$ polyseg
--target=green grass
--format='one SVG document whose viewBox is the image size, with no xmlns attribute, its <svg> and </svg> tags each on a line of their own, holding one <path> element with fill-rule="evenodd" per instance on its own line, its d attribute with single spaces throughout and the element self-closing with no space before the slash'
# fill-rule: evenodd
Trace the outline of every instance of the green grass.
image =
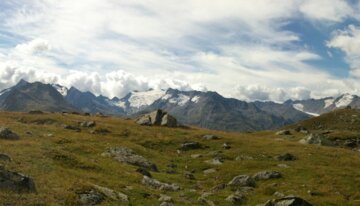
<svg viewBox="0 0 360 206">
<path fill-rule="evenodd" d="M 6 168 L 29 175 L 34 179 L 37 189 L 37 193 L 31 194 L 18 194 L 4 191 L 0 193 L 0 200 L 3 205 L 76 205 L 76 192 L 86 190 L 91 184 L 95 184 L 128 194 L 132 205 L 159 205 L 158 198 L 163 192 L 148 188 L 141 184 L 142 176 L 135 172 L 136 167 L 118 162 L 112 158 L 100 156 L 106 148 L 120 146 L 128 147 L 156 164 L 159 169 L 159 173 L 152 172 L 153 177 L 161 181 L 179 184 L 182 188 L 180 192 L 165 192 L 174 199 L 175 205 L 199 205 L 197 199 L 204 192 L 219 184 L 228 182 L 235 176 L 243 174 L 250 175 L 263 170 L 277 170 L 283 174 L 283 178 L 265 181 L 258 181 L 255 189 L 247 195 L 247 205 L 257 205 L 275 197 L 271 195 L 276 191 L 289 195 L 297 195 L 309 201 L 314 205 L 359 205 L 360 195 L 360 154 L 347 149 L 298 144 L 298 140 L 305 135 L 297 132 L 292 139 L 285 139 L 274 135 L 274 131 L 269 131 L 253 133 L 229 133 L 195 128 L 185 129 L 154 127 L 143 127 L 135 124 L 130 120 L 108 117 L 88 117 L 77 115 L 45 114 L 41 115 L 33 115 L 22 113 L 0 113 L 0 126 L 8 127 L 21 136 L 19 141 L 0 140 L 0 152 L 10 155 L 13 161 L 9 163 L 4 162 Z M 91 134 L 92 128 L 82 128 L 81 132 L 63 129 L 62 124 L 74 125 L 83 120 L 95 120 L 98 128 L 107 129 L 112 133 L 102 134 Z M 208 148 L 183 152 L 178 155 L 177 150 L 183 141 L 198 141 Z M 228 205 L 224 199 L 233 192 L 228 188 L 208 197 L 218 205 Z M 290 162 L 278 162 L 272 157 L 287 152 L 295 155 L 300 159 Z M 216 150 L 224 160 L 224 164 L 219 166 L 213 166 L 203 162 L 213 158 Z M 201 136 L 206 134 L 214 134 L 222 138 L 219 140 L 202 140 Z M 254 157 L 254 160 L 234 161 L 237 155 L 248 155 Z M 189 180 L 184 178 L 184 172 L 193 170 L 196 180 Z M 170 162 L 176 164 L 176 174 L 166 174 Z M 207 175 L 203 175 L 203 169 L 216 168 L 218 172 Z M 221 149 L 224 142 L 229 142 L 232 148 L 228 150 Z M 106 200 L 102 205 L 118 205 L 114 201 Z M 282 163 L 288 164 L 290 168 L 281 168 L 276 165 Z M 191 154 L 200 154 L 203 156 L 196 159 L 190 158 Z M 318 195 L 312 196 L 308 194 L 308 190 L 315 191 Z M 338 131 L 341 126 L 335 126 Z"/>
</svg>

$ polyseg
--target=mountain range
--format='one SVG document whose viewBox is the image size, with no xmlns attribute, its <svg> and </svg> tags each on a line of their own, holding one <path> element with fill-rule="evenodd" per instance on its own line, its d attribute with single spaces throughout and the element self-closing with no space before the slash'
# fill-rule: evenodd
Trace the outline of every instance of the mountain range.
<svg viewBox="0 0 360 206">
<path fill-rule="evenodd" d="M 186 91 L 182 91 L 174 89 L 161 90 L 133 91 L 121 98 L 115 97 L 111 99 L 102 95 L 97 96 L 88 91 L 83 92 L 74 87 L 69 88 L 56 84 L 46 84 L 39 82 L 30 83 L 22 79 L 18 84 L 0 92 L 0 110 L 7 111 L 22 111 L 39 110 L 56 112 L 65 111 L 72 111 L 92 113 L 102 113 L 108 115 L 135 117 L 147 112 L 157 109 L 162 109 L 167 111 L 178 119 L 183 124 L 218 130 L 235 131 L 250 131 L 274 129 L 291 124 L 340 108 L 350 106 L 356 108 L 360 108 L 360 99 L 357 95 L 345 94 L 335 98 L 331 97 L 319 99 L 297 100 L 289 100 L 283 103 L 267 102 L 247 102 L 232 98 L 226 98 L 215 92 Z"/>
</svg>

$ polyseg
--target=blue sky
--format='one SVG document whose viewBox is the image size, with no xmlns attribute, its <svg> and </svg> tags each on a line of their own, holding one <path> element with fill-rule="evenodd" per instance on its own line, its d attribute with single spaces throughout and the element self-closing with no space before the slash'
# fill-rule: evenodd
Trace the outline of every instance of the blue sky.
<svg viewBox="0 0 360 206">
<path fill-rule="evenodd" d="M 225 96 L 248 100 L 264 100 L 283 101 L 290 98 L 295 99 L 316 98 L 339 95 L 345 93 L 360 94 L 360 4 L 358 0 L 253 0 L 216 0 L 212 1 L 198 0 L 170 1 L 161 0 L 139 1 L 89 0 L 85 3 L 71 0 L 56 1 L 52 0 L 7 0 L 0 2 L 0 89 L 13 85 L 22 78 L 32 81 L 41 81 L 73 86 L 99 94 L 120 97 L 133 90 L 177 88 L 184 90 L 214 90 Z"/>
</svg>

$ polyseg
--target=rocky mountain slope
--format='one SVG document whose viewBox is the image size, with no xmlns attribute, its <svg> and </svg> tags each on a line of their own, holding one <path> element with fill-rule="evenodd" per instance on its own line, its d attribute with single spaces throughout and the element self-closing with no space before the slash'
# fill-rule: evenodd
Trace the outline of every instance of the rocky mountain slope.
<svg viewBox="0 0 360 206">
<path fill-rule="evenodd" d="M 10 129 L 0 129 L 0 200 L 3 205 L 160 205 L 265 205 L 289 205 L 292 201 L 296 205 L 358 205 L 360 198 L 360 184 L 358 176 L 360 161 L 359 152 L 344 148 L 330 147 L 298 143 L 306 134 L 290 129 L 291 135 L 276 135 L 274 131 L 250 133 L 230 133 L 193 128 L 173 128 L 154 126 L 139 126 L 134 121 L 111 117 L 101 117 L 54 113 L 36 114 L 2 112 L 0 116 L 0 127 L 6 127 Z M 310 125 L 304 124 L 311 131 Z"/>
</svg>

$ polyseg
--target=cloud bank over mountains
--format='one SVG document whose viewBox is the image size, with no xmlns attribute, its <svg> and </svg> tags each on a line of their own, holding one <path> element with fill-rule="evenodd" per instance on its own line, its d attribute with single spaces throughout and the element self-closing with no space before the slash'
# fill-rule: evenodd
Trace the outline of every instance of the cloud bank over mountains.
<svg viewBox="0 0 360 206">
<path fill-rule="evenodd" d="M 184 90 L 214 90 L 225 96 L 248 100 L 266 100 L 283 101 L 290 98 L 297 99 L 338 95 L 345 92 L 360 94 L 360 29 L 357 25 L 360 18 L 360 1 L 324 0 L 255 0 L 219 1 L 185 0 L 180 2 L 155 0 L 146 1 L 88 0 L 89 1 L 20 0 L 0 3 L 0 64 L 0 90 L 10 86 L 22 78 L 32 81 L 41 81 L 75 87 L 112 97 L 116 96 L 121 97 L 131 90 L 164 89 L 169 87 Z"/>
</svg>

